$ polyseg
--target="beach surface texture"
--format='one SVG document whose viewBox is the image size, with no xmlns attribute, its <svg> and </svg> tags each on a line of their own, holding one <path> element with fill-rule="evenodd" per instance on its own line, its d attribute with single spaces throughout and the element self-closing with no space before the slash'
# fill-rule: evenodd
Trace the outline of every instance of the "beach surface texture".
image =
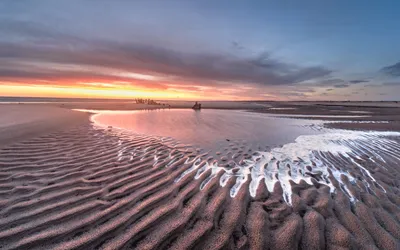
<svg viewBox="0 0 400 250">
<path fill-rule="evenodd" d="M 210 165 L 210 159 L 199 157 L 198 151 L 175 143 L 171 140 L 147 135 L 125 135 L 114 128 L 97 126 L 90 120 L 90 114 L 50 105 L 9 104 L 0 106 L 0 249 L 281 249 L 400 249 L 400 157 L 399 138 L 390 135 L 381 140 L 381 134 L 355 147 L 350 140 L 345 146 L 354 149 L 353 153 L 347 151 L 335 154 L 327 152 L 317 156 L 323 163 L 316 160 L 303 165 L 310 178 L 294 181 L 294 165 L 276 163 L 277 170 L 287 168 L 285 177 L 290 185 L 290 200 L 285 194 L 287 187 L 282 179 L 270 188 L 262 180 L 255 190 L 251 188 L 252 174 L 245 180 L 223 177 L 226 172 L 204 167 Z M 279 113 L 295 110 L 282 108 L 270 112 Z M 325 170 L 321 166 L 328 163 L 336 166 Z M 388 126 L 385 122 L 377 126 L 374 122 L 373 127 Z M 375 152 L 374 144 L 381 149 Z M 241 187 L 236 189 L 239 180 Z M 232 196 L 232 189 L 237 190 Z"/>
</svg>

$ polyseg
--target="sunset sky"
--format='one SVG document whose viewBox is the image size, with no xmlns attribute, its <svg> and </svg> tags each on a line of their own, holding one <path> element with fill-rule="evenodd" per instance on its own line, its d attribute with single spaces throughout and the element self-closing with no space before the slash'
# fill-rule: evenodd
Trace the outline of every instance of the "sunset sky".
<svg viewBox="0 0 400 250">
<path fill-rule="evenodd" d="M 198 0 L 155 1 L 99 0 L 1 0 L 0 5 L 0 96 L 71 97 L 95 97 L 118 98 L 148 97 L 157 99 L 242 100 L 400 100 L 400 1 L 377 1 L 345 0 L 329 1 L 314 0 L 294 1 L 241 0 L 236 1 Z"/>
</svg>

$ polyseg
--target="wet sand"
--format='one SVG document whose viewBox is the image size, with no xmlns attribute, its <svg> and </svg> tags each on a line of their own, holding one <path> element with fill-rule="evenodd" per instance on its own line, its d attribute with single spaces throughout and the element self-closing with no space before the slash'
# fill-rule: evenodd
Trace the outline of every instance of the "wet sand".
<svg viewBox="0 0 400 250">
<path fill-rule="evenodd" d="M 326 124 L 326 127 L 335 128 L 339 128 L 355 130 L 367 130 L 390 131 L 400 131 L 400 104 L 396 102 L 342 102 L 278 102 L 273 104 L 274 108 L 267 108 L 260 110 L 250 110 L 253 112 L 265 113 L 269 114 L 284 115 L 290 117 L 297 118 L 298 115 L 302 116 L 301 118 L 313 119 L 317 120 L 322 118 L 317 116 L 324 116 L 323 120 L 340 121 L 359 121 L 363 122 L 370 121 L 374 121 L 379 123 L 341 123 L 339 122 Z M 347 117 L 352 115 L 352 118 Z"/>
<path fill-rule="evenodd" d="M 0 148 L 17 141 L 36 136 L 49 131 L 82 122 L 82 120 L 88 119 L 89 115 L 83 113 L 51 106 L 39 105 L 0 104 Z"/>
<path fill-rule="evenodd" d="M 112 129 L 93 126 L 85 113 L 79 113 L 62 109 L 42 107 L 21 111 L 24 118 L 19 121 L 25 126 L 20 131 L 42 128 L 26 135 L 20 136 L 0 149 L 0 245 L 1 249 L 377 249 L 400 249 L 400 163 L 396 151 L 388 151 L 372 163 L 368 155 L 364 155 L 350 164 L 339 156 L 324 156 L 348 171 L 360 181 L 353 181 L 345 176 L 340 177 L 340 182 L 331 177 L 330 182 L 337 190 L 333 195 L 328 186 L 317 182 L 321 176 L 316 172 L 312 185 L 304 181 L 292 184 L 292 200 L 290 205 L 284 200 L 282 185 L 275 185 L 272 192 L 264 185 L 259 185 L 254 198 L 249 192 L 250 179 L 245 182 L 234 198 L 229 194 L 236 181 L 231 177 L 222 188 L 219 182 L 224 172 L 219 172 L 215 178 L 208 179 L 212 170 L 196 177 L 196 171 L 189 172 L 176 182 L 179 177 L 195 163 L 199 165 L 207 164 L 207 159 L 196 162 L 197 150 L 170 141 L 143 135 L 125 139 Z M 362 164 L 372 175 L 376 182 L 367 178 L 356 164 Z M 9 142 L 12 136 L 2 132 L 1 136 Z M 9 123 L 4 131 L 11 131 L 13 126 Z M 356 202 L 351 202 L 348 193 L 356 198 Z M 349 188 L 343 192 L 343 183 Z M 122 153 L 128 151 L 135 152 L 128 155 Z M 206 180 L 207 185 L 200 188 Z"/>
</svg>

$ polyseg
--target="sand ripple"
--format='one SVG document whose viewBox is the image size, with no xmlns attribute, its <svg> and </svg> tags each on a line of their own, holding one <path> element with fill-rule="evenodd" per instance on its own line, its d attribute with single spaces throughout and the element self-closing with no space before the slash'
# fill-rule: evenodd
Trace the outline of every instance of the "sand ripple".
<svg viewBox="0 0 400 250">
<path fill-rule="evenodd" d="M 267 151 L 257 151 L 240 163 L 233 162 L 227 165 L 221 164 L 216 160 L 211 162 L 207 161 L 200 167 L 201 157 L 195 163 L 177 179 L 177 181 L 188 173 L 197 170 L 196 179 L 206 172 L 211 173 L 201 185 L 202 189 L 211 179 L 216 177 L 221 171 L 220 185 L 224 187 L 230 178 L 236 179 L 236 183 L 232 188 L 230 194 L 234 198 L 245 182 L 250 181 L 249 192 L 254 198 L 260 185 L 266 185 L 268 192 L 272 192 L 278 182 L 283 190 L 283 198 L 291 206 L 292 184 L 304 181 L 312 186 L 316 182 L 330 187 L 330 193 L 336 193 L 334 182 L 338 182 L 340 188 L 349 198 L 352 203 L 358 200 L 351 192 L 350 188 L 342 179 L 347 178 L 352 186 L 361 184 L 366 192 L 372 193 L 371 185 L 386 191 L 376 180 L 364 165 L 374 165 L 387 170 L 387 164 L 391 164 L 389 161 L 400 162 L 400 145 L 397 141 L 400 134 L 396 132 L 359 132 L 342 130 L 324 134 L 301 136 L 295 142 Z M 394 136 L 397 140 L 388 138 Z"/>
<path fill-rule="evenodd" d="M 400 231 L 400 176 L 397 139 L 381 135 L 352 139 L 338 144 L 342 150 L 332 153 L 322 150 L 314 152 L 309 158 L 302 155 L 301 159 L 290 158 L 290 162 L 283 162 L 277 155 L 276 150 L 263 149 L 256 153 L 234 143 L 212 159 L 204 152 L 178 143 L 171 139 L 136 135 L 123 135 L 113 130 L 93 128 L 90 124 L 84 124 L 73 128 L 8 146 L 0 151 L 0 245 L 2 249 L 185 249 L 189 248 L 208 249 L 348 249 L 399 249 Z M 279 185 L 267 186 L 265 180 L 269 175 L 258 174 L 270 163 L 279 174 L 271 176 Z M 290 187 L 290 202 L 280 172 L 282 167 Z M 249 165 L 246 175 L 234 171 L 233 161 L 242 168 Z M 232 171 L 232 178 L 225 177 L 228 171 Z M 327 165 L 327 173 L 320 169 Z M 266 166 L 260 163 L 269 160 Z M 254 180 L 260 180 L 256 186 Z"/>
</svg>

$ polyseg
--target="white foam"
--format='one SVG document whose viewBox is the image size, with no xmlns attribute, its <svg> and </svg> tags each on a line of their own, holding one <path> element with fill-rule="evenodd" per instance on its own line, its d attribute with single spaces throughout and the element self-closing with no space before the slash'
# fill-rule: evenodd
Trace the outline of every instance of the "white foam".
<svg viewBox="0 0 400 250">
<path fill-rule="evenodd" d="M 271 116 L 275 117 L 279 117 L 296 118 L 359 118 L 372 117 L 369 115 L 315 115 L 309 114 L 311 115 L 303 114 L 272 114 Z"/>
<path fill-rule="evenodd" d="M 286 144 L 279 148 L 275 148 L 268 152 L 258 152 L 249 159 L 244 161 L 243 165 L 236 164 L 233 168 L 229 167 L 219 166 L 216 161 L 210 163 L 206 161 L 201 167 L 196 163 L 178 179 L 197 169 L 196 179 L 210 170 L 210 176 L 201 184 L 202 188 L 221 171 L 225 172 L 220 179 L 220 185 L 224 187 L 229 179 L 236 178 L 236 182 L 231 189 L 231 197 L 235 197 L 245 182 L 250 178 L 249 193 L 254 197 L 260 185 L 264 182 L 269 192 L 273 192 L 275 184 L 279 183 L 283 191 L 283 199 L 291 205 L 292 187 L 291 181 L 298 184 L 302 180 L 313 186 L 312 179 L 320 184 L 327 185 L 333 194 L 336 190 L 330 178 L 336 179 L 342 191 L 348 195 L 351 201 L 357 201 L 347 185 L 342 179 L 342 176 L 346 176 L 350 183 L 356 184 L 357 180 L 349 171 L 349 166 L 359 168 L 363 176 L 362 183 L 366 189 L 370 188 L 370 183 L 374 183 L 378 187 L 385 191 L 368 170 L 360 162 L 372 161 L 376 166 L 378 161 L 384 162 L 382 156 L 391 157 L 400 160 L 400 144 L 396 141 L 389 139 L 390 136 L 400 136 L 400 132 L 367 132 L 340 130 L 334 130 L 330 132 L 318 135 L 306 135 L 300 136 L 292 143 Z M 366 155 L 370 159 L 363 159 Z M 328 158 L 327 154 L 333 156 Z"/>
<path fill-rule="evenodd" d="M 271 110 L 294 110 L 298 108 L 290 107 L 276 107 L 274 108 L 268 108 Z"/>
</svg>

